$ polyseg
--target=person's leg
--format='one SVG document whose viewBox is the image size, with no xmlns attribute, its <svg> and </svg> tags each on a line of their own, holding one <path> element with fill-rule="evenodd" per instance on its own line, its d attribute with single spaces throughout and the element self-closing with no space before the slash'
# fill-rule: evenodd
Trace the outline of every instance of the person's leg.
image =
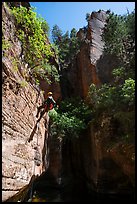
<svg viewBox="0 0 137 204">
<path fill-rule="evenodd" d="M 38 118 L 40 110 L 43 108 L 44 108 L 45 105 L 44 104 L 38 107 L 37 108 L 37 112 L 36 117 Z"/>
<path fill-rule="evenodd" d="M 36 117 L 38 118 L 40 110 L 40 107 L 37 107 L 37 112 Z"/>
<path fill-rule="evenodd" d="M 46 112 L 46 113 L 45 117 L 46 115 L 45 120 L 45 129 L 48 129 L 47 120 L 47 113 L 49 112 Z"/>
<path fill-rule="evenodd" d="M 37 124 L 39 122 L 45 113 L 45 110 L 44 110 L 40 113 L 40 117 L 37 121 Z"/>
</svg>

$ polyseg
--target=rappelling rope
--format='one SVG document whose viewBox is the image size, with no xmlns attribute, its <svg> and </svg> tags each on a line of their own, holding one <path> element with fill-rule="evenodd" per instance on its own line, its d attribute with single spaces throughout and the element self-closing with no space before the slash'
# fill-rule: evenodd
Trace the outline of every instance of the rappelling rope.
<svg viewBox="0 0 137 204">
<path fill-rule="evenodd" d="M 38 133 L 37 135 L 37 148 L 38 146 Z M 39 122 L 38 124 L 38 130 L 39 128 Z"/>
<path fill-rule="evenodd" d="M 34 182 L 32 182 L 32 184 L 30 192 L 30 196 L 28 197 L 30 197 L 28 201 L 29 202 L 31 202 L 32 201 L 33 193 Z M 35 175 L 35 166 L 36 168 L 35 160 L 35 156 L 34 156 L 33 169 L 32 173 L 33 171 L 32 176 Z M 37 142 L 36 151 L 38 147 L 38 133 L 37 135 Z M 39 128 L 39 122 L 38 124 L 38 130 Z"/>
</svg>

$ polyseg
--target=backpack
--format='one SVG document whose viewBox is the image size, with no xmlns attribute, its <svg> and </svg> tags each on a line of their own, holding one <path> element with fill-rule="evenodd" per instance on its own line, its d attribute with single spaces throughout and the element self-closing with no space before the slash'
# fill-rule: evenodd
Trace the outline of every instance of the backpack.
<svg viewBox="0 0 137 204">
<path fill-rule="evenodd" d="M 45 110 L 52 110 L 54 106 L 52 99 L 48 98 L 46 101 L 45 106 Z"/>
</svg>

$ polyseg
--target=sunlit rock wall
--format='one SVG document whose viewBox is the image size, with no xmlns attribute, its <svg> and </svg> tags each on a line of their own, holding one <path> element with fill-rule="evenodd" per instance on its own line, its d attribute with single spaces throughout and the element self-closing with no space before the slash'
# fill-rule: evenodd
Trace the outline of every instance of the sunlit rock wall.
<svg viewBox="0 0 137 204">
<path fill-rule="evenodd" d="M 3 52 L 2 61 L 2 126 L 2 199 L 3 201 L 18 192 L 20 188 L 21 188 L 28 184 L 33 174 L 34 175 L 39 175 L 47 169 L 46 162 L 46 152 L 45 143 L 48 136 L 48 116 L 45 116 L 40 122 L 36 130 L 34 129 L 36 122 L 36 118 L 37 106 L 41 104 L 43 99 L 43 96 L 39 89 L 33 83 L 28 82 L 24 76 L 25 71 L 27 74 L 26 64 L 22 61 L 20 57 L 21 51 L 21 44 L 16 36 L 15 32 L 16 28 L 15 25 L 14 20 L 8 8 L 4 2 L 2 5 L 2 33 L 6 41 L 10 42 L 10 46 L 8 50 Z M 31 136 L 32 140 L 28 142 Z M 45 120 L 46 122 L 46 129 L 45 129 Z M 18 61 L 16 64 L 14 60 Z M 33 133 L 33 136 L 30 134 Z"/>
<path fill-rule="evenodd" d="M 81 46 L 80 51 L 77 55 L 76 57 L 71 63 L 66 70 L 63 70 L 62 84 L 62 93 L 64 97 L 71 96 L 79 96 L 85 99 L 88 93 L 89 87 L 92 83 L 99 85 L 102 83 L 99 77 L 98 76 L 96 65 L 97 62 L 100 58 L 103 52 L 103 49 L 104 43 L 101 36 L 105 25 L 107 16 L 106 12 L 102 11 L 99 12 L 96 12 L 92 13 L 89 19 L 88 24 L 86 27 L 80 29 L 77 34 L 78 37 L 81 41 Z"/>
</svg>

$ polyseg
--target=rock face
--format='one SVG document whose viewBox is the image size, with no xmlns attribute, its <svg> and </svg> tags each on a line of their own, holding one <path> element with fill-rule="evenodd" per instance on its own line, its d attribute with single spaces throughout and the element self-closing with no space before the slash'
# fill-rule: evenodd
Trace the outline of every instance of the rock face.
<svg viewBox="0 0 137 204">
<path fill-rule="evenodd" d="M 15 194 L 23 187 L 29 183 L 33 175 L 39 175 L 46 170 L 48 166 L 47 149 L 48 131 L 49 116 L 45 115 L 36 127 L 36 120 L 37 106 L 41 105 L 43 98 L 42 92 L 32 83 L 34 81 L 28 82 L 24 76 L 25 73 L 27 73 L 26 65 L 20 57 L 21 53 L 21 44 L 16 36 L 15 31 L 16 29 L 14 19 L 10 13 L 8 6 L 4 2 L 2 5 L 2 23 L 3 35 L 6 43 L 11 45 L 8 50 L 8 48 L 3 52 L 2 65 L 3 70 L 2 74 L 3 78 L 2 93 L 2 156 L 2 202 Z M 50 87 L 45 87 L 45 91 L 50 90 Z"/>
<path fill-rule="evenodd" d="M 88 22 L 88 26 L 84 28 L 80 29 L 77 35 L 82 42 L 80 51 L 77 56 L 69 66 L 67 70 L 64 70 L 62 82 L 63 84 L 62 93 L 64 97 L 69 96 L 79 96 L 83 98 L 86 98 L 89 88 L 90 84 L 93 83 L 97 85 L 100 85 L 101 81 L 99 77 L 98 76 L 96 65 L 97 62 L 100 58 L 102 54 L 104 44 L 101 37 L 104 26 L 106 22 L 107 15 L 106 12 L 102 11 L 98 12 L 92 13 Z"/>
<path fill-rule="evenodd" d="M 107 83 L 112 84 L 114 82 L 114 78 L 112 74 L 112 70 L 115 68 L 118 68 L 120 66 L 120 62 L 116 56 L 107 54 L 108 55 L 101 55 L 100 59 L 98 61 L 97 59 L 96 67 L 98 75 L 99 78 L 102 83 Z"/>
<path fill-rule="evenodd" d="M 133 194 L 135 185 L 135 146 L 132 144 L 120 143 L 120 142 L 113 146 L 113 141 L 116 136 L 116 132 L 117 130 L 114 123 L 111 122 L 111 117 L 103 116 L 98 120 L 98 125 L 94 123 L 89 124 L 88 128 L 79 138 L 72 141 L 68 141 L 64 144 L 63 149 L 63 174 L 68 176 L 66 178 L 73 178 L 71 182 L 77 178 L 83 181 L 84 179 L 86 187 L 90 192 L 94 191 L 98 193 L 102 193 L 115 194 L 122 195 L 120 194 L 128 195 Z"/>
<path fill-rule="evenodd" d="M 14 6 L 15 7 L 23 6 L 29 8 L 30 7 L 30 3 L 28 2 L 7 2 L 7 5 L 10 7 Z"/>
<path fill-rule="evenodd" d="M 104 116 L 96 120 L 96 124 L 90 125 L 87 131 L 77 139 L 67 142 L 63 146 L 63 174 L 72 181 L 77 177 L 85 179 L 87 188 L 101 193 L 126 193 L 124 194 L 133 193 L 135 185 L 134 183 L 135 179 L 135 147 L 133 143 L 129 145 L 124 143 L 119 143 L 117 132 L 117 128 L 113 122 L 112 117 Z M 69 66 L 67 70 L 64 70 L 62 82 L 64 88 L 62 93 L 64 97 L 79 96 L 86 99 L 90 84 L 93 83 L 98 86 L 103 83 L 113 83 L 112 70 L 118 66 L 119 62 L 115 56 L 104 56 L 103 49 L 104 44 L 101 37 L 102 30 L 106 22 L 107 14 L 103 11 L 99 12 L 93 12 L 90 17 L 88 22 L 88 26 L 79 30 L 78 35 L 82 42 L 82 45 L 80 51 L 77 56 Z M 113 139 L 117 137 L 117 145 L 113 147 Z M 106 146 L 110 143 L 110 147 Z"/>
</svg>

